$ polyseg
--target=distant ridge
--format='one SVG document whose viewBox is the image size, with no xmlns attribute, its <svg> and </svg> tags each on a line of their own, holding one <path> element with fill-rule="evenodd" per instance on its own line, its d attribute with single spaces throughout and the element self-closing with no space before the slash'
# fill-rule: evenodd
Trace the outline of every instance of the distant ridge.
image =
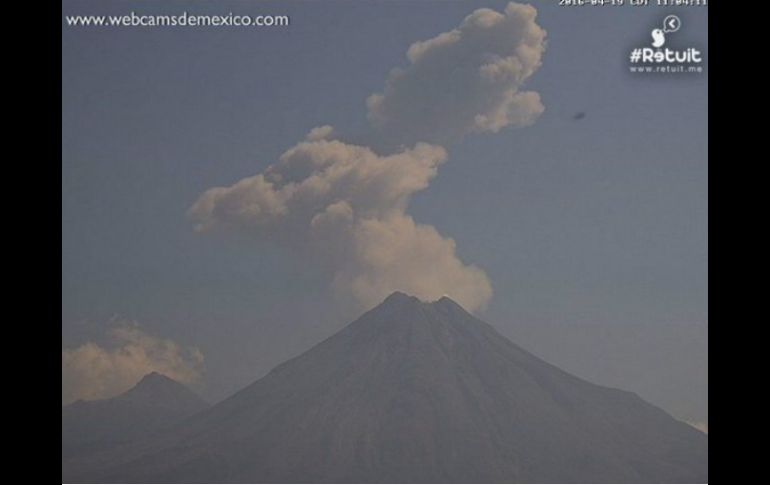
<svg viewBox="0 0 770 485">
<path fill-rule="evenodd" d="M 143 377 L 135 386 L 119 396 L 109 399 L 89 401 L 78 401 L 62 408 L 62 459 L 69 459 L 95 451 L 103 451 L 122 444 L 129 443 L 137 439 L 144 439 L 207 407 L 207 403 L 185 386 L 170 378 L 155 371 Z"/>
</svg>

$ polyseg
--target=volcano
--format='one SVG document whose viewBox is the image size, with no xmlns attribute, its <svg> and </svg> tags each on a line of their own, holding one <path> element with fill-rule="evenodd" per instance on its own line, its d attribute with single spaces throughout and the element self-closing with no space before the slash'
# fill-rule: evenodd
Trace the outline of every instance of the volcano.
<svg viewBox="0 0 770 485">
<path fill-rule="evenodd" d="M 708 436 L 629 392 L 595 385 L 571 375 L 525 351 L 446 297 L 431 303 L 397 292 L 348 326 L 306 352 L 276 367 L 266 376 L 227 399 L 179 423 L 159 435 L 121 448 L 62 464 L 64 481 L 171 483 L 175 482 L 338 483 L 599 483 L 708 482 Z"/>
<path fill-rule="evenodd" d="M 146 438 L 208 407 L 207 403 L 184 385 L 162 374 L 153 372 L 143 377 L 135 386 L 122 394 L 109 399 L 76 402 L 62 407 L 62 459 L 66 460 L 95 451 L 101 451 Z"/>
</svg>

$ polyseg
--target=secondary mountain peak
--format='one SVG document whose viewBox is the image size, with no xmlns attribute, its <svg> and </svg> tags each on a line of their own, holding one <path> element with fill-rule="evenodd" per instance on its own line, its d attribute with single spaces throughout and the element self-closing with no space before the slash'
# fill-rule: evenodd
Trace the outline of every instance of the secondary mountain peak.
<svg viewBox="0 0 770 485">
<path fill-rule="evenodd" d="M 150 436 L 208 407 L 206 402 L 182 384 L 158 372 L 153 372 L 144 376 L 133 388 L 113 398 L 93 401 L 78 401 L 62 408 L 62 458 L 71 459 L 95 450 L 102 451 Z"/>
<path fill-rule="evenodd" d="M 175 382 L 174 380 L 167 376 L 156 371 L 152 371 L 144 376 L 140 381 L 140 382 L 144 381 L 161 380 L 171 381 Z"/>
<path fill-rule="evenodd" d="M 141 378 L 132 389 L 153 388 L 158 388 L 166 386 L 176 387 L 177 386 L 181 386 L 181 384 L 169 377 L 156 371 L 152 371 Z"/>
<path fill-rule="evenodd" d="M 432 303 L 433 306 L 444 310 L 457 312 L 461 312 L 465 314 L 470 315 L 461 305 L 452 299 L 448 296 L 445 295 L 436 301 Z"/>
<path fill-rule="evenodd" d="M 205 407 L 206 403 L 196 394 L 184 385 L 169 377 L 163 374 L 153 371 L 142 378 L 135 386 L 124 393 L 113 399 L 136 402 L 144 405 L 161 406 L 176 408 L 194 409 L 200 407 Z"/>
<path fill-rule="evenodd" d="M 395 291 L 389 295 L 379 306 L 389 306 L 411 304 L 419 304 L 423 302 L 416 297 L 405 293 L 400 291 Z"/>
</svg>

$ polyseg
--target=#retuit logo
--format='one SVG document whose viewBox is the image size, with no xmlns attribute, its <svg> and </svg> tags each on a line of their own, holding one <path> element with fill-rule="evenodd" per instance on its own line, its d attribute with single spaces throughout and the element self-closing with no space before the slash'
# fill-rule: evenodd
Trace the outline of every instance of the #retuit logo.
<svg viewBox="0 0 770 485">
<path fill-rule="evenodd" d="M 650 33 L 652 41 L 650 46 L 636 47 L 631 50 L 629 57 L 630 65 L 629 70 L 633 73 L 703 73 L 703 54 L 701 50 L 695 47 L 674 48 L 668 47 L 670 36 L 681 29 L 683 21 L 677 16 L 672 14 L 665 17 L 660 27 L 655 27 Z"/>
</svg>

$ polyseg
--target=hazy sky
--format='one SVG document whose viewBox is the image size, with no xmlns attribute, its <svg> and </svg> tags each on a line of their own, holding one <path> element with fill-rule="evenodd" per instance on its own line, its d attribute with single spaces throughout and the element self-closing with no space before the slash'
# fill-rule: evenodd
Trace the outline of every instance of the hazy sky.
<svg viewBox="0 0 770 485">
<path fill-rule="evenodd" d="M 64 1 L 63 14 L 192 13 L 289 14 L 292 25 L 281 28 L 63 28 L 62 338 L 67 358 L 87 357 L 102 364 L 81 379 L 101 379 L 119 370 L 130 380 L 123 358 L 105 351 L 110 343 L 144 359 L 132 372 L 155 366 L 173 374 L 187 358 L 197 364 L 201 351 L 206 373 L 198 388 L 211 400 L 220 399 L 350 322 L 359 310 L 335 297 L 327 272 L 284 244 L 227 233 L 196 233 L 187 212 L 208 188 L 230 185 L 264 171 L 315 127 L 329 124 L 352 141 L 371 139 L 366 99 L 382 91 L 392 67 L 408 67 L 408 46 L 452 29 L 478 7 L 504 11 L 507 1 L 252 2 L 82 2 Z M 683 18 L 677 41 L 707 48 L 707 8 L 559 7 L 552 1 L 536 1 L 537 23 L 548 32 L 543 64 L 523 84 L 522 90 L 538 92 L 545 110 L 531 126 L 506 128 L 445 143 L 447 156 L 427 188 L 414 193 L 407 214 L 456 242 L 457 258 L 484 271 L 494 295 L 476 295 L 469 303 L 489 301 L 478 315 L 570 372 L 636 391 L 684 419 L 706 420 L 707 226 L 707 76 L 632 77 L 627 71 L 629 47 L 649 44 L 649 32 L 670 12 Z"/>
</svg>

